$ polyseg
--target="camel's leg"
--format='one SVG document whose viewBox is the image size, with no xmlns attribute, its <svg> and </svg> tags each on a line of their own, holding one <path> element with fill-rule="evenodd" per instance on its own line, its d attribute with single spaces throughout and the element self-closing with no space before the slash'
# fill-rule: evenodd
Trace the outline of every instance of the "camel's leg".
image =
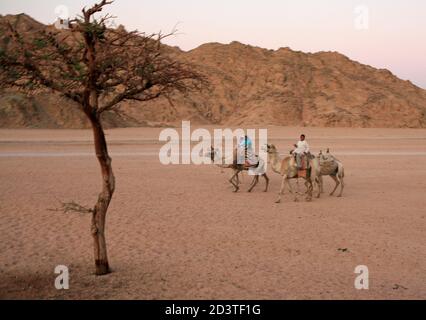
<svg viewBox="0 0 426 320">
<path fill-rule="evenodd" d="M 291 194 L 294 194 L 295 198 L 294 196 L 294 201 L 296 202 L 300 201 L 298 200 L 299 186 L 299 181 L 297 177 L 296 180 L 296 191 L 295 193 L 291 184 L 290 179 L 285 179 L 287 180 L 286 182 L 288 186 L 289 190 Z"/>
<path fill-rule="evenodd" d="M 319 177 L 316 177 L 315 180 L 315 185 L 317 186 L 318 190 L 317 198 L 320 198 L 321 194 L 321 183 Z"/>
<path fill-rule="evenodd" d="M 229 179 L 233 178 L 234 174 L 235 174 L 235 170 L 232 170 L 232 172 L 230 176 L 229 175 L 230 178 Z"/>
<path fill-rule="evenodd" d="M 244 170 L 241 171 L 240 169 L 241 175 L 241 180 L 244 181 Z M 238 176 L 238 184 L 240 184 L 240 180 Z"/>
<path fill-rule="evenodd" d="M 286 182 L 289 189 L 289 192 L 292 194 L 294 194 L 294 191 L 290 182 L 290 179 L 286 179 Z"/>
<path fill-rule="evenodd" d="M 335 186 L 333 190 L 330 194 L 330 196 L 333 196 L 338 187 L 340 183 L 338 178 L 336 176 L 332 175 L 330 176 L 335 182 Z"/>
<path fill-rule="evenodd" d="M 343 177 L 340 177 L 339 175 L 340 185 L 341 187 L 340 192 L 338 196 L 338 197 L 342 197 L 344 186 L 344 182 Z"/>
<path fill-rule="evenodd" d="M 240 179 L 240 175 L 243 175 L 243 171 L 242 171 L 238 169 L 236 170 L 237 172 L 235 180 L 239 190 L 239 185 L 242 183 Z"/>
<path fill-rule="evenodd" d="M 278 200 L 277 198 L 276 203 L 280 203 L 281 201 L 281 196 L 283 195 L 286 181 L 288 181 L 287 179 L 287 175 L 284 175 L 282 179 L 280 190 L 278 196 Z"/>
<path fill-rule="evenodd" d="M 312 182 L 311 180 L 312 186 L 312 193 L 314 190 L 314 186 L 317 186 L 318 190 L 317 198 L 320 198 L 321 190 L 321 188 L 320 183 L 318 178 L 315 178 Z M 305 180 L 304 184 L 306 188 L 305 194 L 308 194 L 311 187 L 311 186 L 308 180 Z M 313 182 L 314 181 L 316 182 Z"/>
<path fill-rule="evenodd" d="M 239 173 L 239 171 L 238 170 L 234 170 L 238 173 L 235 175 L 235 182 L 238 186 L 240 184 Z"/>
<path fill-rule="evenodd" d="M 318 178 L 320 186 L 320 192 L 323 193 L 324 193 L 323 184 L 323 178 L 321 174 Z"/>
<path fill-rule="evenodd" d="M 257 184 L 259 180 L 259 176 L 257 175 L 256 174 L 253 178 L 250 188 L 249 187 L 248 192 L 251 192 L 253 189 Z"/>
<path fill-rule="evenodd" d="M 236 174 L 234 174 L 234 179 L 235 184 L 239 186 L 241 184 L 240 177 L 240 172 L 242 175 L 242 171 L 238 169 L 234 169 L 234 173 L 236 172 Z"/>
<path fill-rule="evenodd" d="M 234 185 L 236 182 L 235 169 L 230 176 L 229 181 L 230 183 Z"/>
<path fill-rule="evenodd" d="M 309 186 L 308 189 L 308 194 L 306 198 L 307 201 L 311 201 L 312 200 L 313 188 L 313 183 L 311 179 L 307 180 Z"/>
<path fill-rule="evenodd" d="M 266 173 L 262 175 L 264 177 L 266 184 L 266 186 L 264 192 L 267 192 L 268 191 L 269 183 L 269 179 Z"/>
<path fill-rule="evenodd" d="M 234 191 L 232 192 L 236 192 L 240 189 L 239 188 L 238 184 L 234 183 L 234 179 L 238 176 L 239 172 L 240 171 L 235 170 L 237 171 L 234 171 L 234 175 L 230 178 L 229 182 L 234 186 Z"/>
<path fill-rule="evenodd" d="M 300 201 L 298 199 L 299 192 L 300 194 L 299 185 L 299 178 L 296 178 L 296 188 L 295 197 L 294 201 L 296 202 Z"/>
<path fill-rule="evenodd" d="M 306 180 L 304 184 L 306 188 L 305 194 L 306 193 L 307 194 L 309 190 L 309 185 L 307 181 Z"/>
</svg>

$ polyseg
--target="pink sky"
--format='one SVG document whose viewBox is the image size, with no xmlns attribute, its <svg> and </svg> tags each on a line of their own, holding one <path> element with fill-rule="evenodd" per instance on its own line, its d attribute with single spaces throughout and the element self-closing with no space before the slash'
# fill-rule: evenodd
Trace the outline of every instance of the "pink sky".
<svg viewBox="0 0 426 320">
<path fill-rule="evenodd" d="M 417 85 L 426 88 L 426 1 L 422 0 L 366 0 L 362 1 L 350 0 L 300 0 L 296 1 L 276 0 L 160 0 L 153 1 L 117 0 L 110 8 L 110 12 L 118 16 L 117 23 L 125 24 L 128 29 L 137 29 L 148 32 L 169 31 L 177 24 L 180 34 L 166 42 L 175 45 L 185 50 L 189 50 L 207 42 L 215 42 L 228 43 L 235 40 L 244 43 L 272 49 L 285 47 L 306 52 L 327 51 L 338 51 L 357 61 L 379 68 L 387 68 L 402 79 L 411 81 Z M 24 12 L 45 23 L 55 20 L 55 8 L 62 4 L 67 7 L 71 16 L 78 12 L 82 6 L 94 3 L 90 0 L 9 0 L 0 2 L 0 14 Z M 368 29 L 359 29 L 355 27 L 360 15 L 356 11 L 357 6 L 365 6 L 368 10 Z"/>
</svg>

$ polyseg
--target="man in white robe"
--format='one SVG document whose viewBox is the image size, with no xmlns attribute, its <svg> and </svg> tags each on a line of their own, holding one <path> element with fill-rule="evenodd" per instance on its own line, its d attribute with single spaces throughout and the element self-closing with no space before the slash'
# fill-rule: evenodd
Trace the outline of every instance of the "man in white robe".
<svg viewBox="0 0 426 320">
<path fill-rule="evenodd" d="M 300 140 L 294 145 L 296 149 L 292 152 L 297 155 L 296 156 L 297 168 L 300 169 L 302 168 L 302 156 L 308 154 L 310 150 L 309 151 L 309 146 L 306 140 L 306 137 L 303 133 L 300 137 Z"/>
</svg>

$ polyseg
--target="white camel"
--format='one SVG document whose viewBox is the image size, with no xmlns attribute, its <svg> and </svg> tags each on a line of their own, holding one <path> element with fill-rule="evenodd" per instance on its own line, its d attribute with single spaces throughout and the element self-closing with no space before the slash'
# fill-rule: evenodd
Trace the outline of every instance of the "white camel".
<svg viewBox="0 0 426 320">
<path fill-rule="evenodd" d="M 318 183 L 321 193 L 323 193 L 323 181 L 322 176 L 330 176 L 335 182 L 335 186 L 333 190 L 330 194 L 332 197 L 340 184 L 340 192 L 337 197 L 342 197 L 344 186 L 344 167 L 341 161 L 332 155 L 331 154 L 328 148 L 325 154 L 321 151 L 317 157 L 321 169 L 318 178 Z"/>
</svg>

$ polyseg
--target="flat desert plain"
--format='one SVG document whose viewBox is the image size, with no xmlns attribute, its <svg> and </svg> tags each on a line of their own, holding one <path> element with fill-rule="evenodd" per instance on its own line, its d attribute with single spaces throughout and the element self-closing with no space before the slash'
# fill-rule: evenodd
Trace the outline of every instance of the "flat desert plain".
<svg viewBox="0 0 426 320">
<path fill-rule="evenodd" d="M 54 211 L 61 201 L 76 201 L 85 205 L 93 205 L 100 189 L 100 171 L 94 155 L 90 130 L 0 130 L 0 298 L 21 299 L 413 299 L 426 299 L 426 130 L 406 129 L 342 129 L 268 127 L 269 142 L 274 143 L 283 155 L 288 152 L 300 133 L 305 133 L 314 153 L 328 147 L 344 163 L 346 172 L 346 187 L 342 198 L 331 197 L 326 193 L 311 202 L 293 202 L 287 191 L 281 204 L 275 203 L 280 184 L 280 176 L 270 171 L 271 185 L 268 193 L 263 193 L 263 178 L 253 193 L 246 193 L 251 177 L 245 175 L 240 193 L 233 193 L 227 179 L 230 173 L 211 165 L 160 165 L 158 154 L 162 144 L 158 139 L 161 129 L 140 128 L 107 130 L 117 183 L 115 193 L 107 218 L 107 237 L 110 263 L 113 271 L 109 276 L 95 277 L 89 215 Z M 55 290 L 56 265 L 67 265 L 70 272 L 69 290 Z M 357 265 L 366 265 L 369 271 L 369 290 L 357 290 L 354 285 Z M 325 177 L 325 191 L 330 192 L 333 184 L 331 178 Z"/>
</svg>

